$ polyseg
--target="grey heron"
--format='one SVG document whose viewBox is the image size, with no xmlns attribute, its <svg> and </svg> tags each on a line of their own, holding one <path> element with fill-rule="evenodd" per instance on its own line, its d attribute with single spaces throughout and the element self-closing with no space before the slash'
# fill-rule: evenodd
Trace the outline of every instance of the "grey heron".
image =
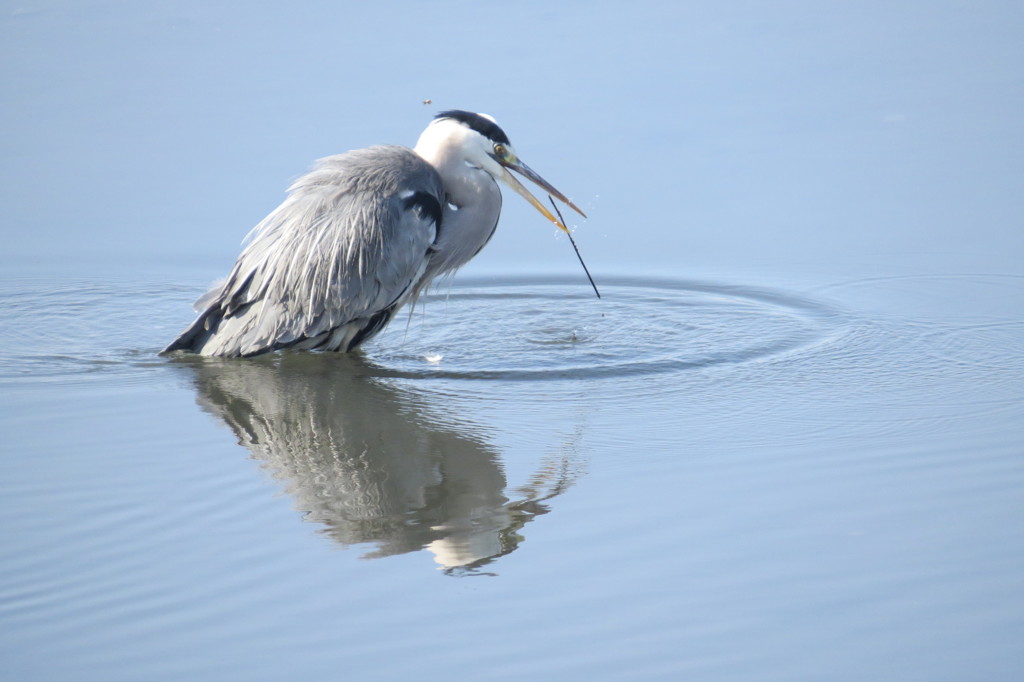
<svg viewBox="0 0 1024 682">
<path fill-rule="evenodd" d="M 198 318 L 162 352 L 187 351 L 208 356 L 251 356 L 282 349 L 316 349 L 349 352 L 381 331 L 404 304 L 414 300 L 435 277 L 454 271 L 475 256 L 491 238 L 497 226 L 502 200 L 497 181 L 503 181 L 567 234 L 568 230 L 510 171 L 518 172 L 583 216 L 581 209 L 519 159 L 504 130 L 488 115 L 458 110 L 440 112 L 422 133 L 414 149 L 397 146 L 375 146 L 321 159 L 311 171 L 293 183 L 284 202 L 253 229 L 229 276 L 195 302 Z"/>
</svg>

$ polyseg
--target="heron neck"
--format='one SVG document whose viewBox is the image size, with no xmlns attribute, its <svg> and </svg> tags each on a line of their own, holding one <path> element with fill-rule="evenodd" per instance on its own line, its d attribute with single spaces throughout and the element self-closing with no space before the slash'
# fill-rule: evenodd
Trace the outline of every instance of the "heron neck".
<svg viewBox="0 0 1024 682">
<path fill-rule="evenodd" d="M 436 252 L 428 271 L 428 278 L 458 268 L 475 255 L 489 240 L 496 226 L 501 206 L 501 194 L 494 179 L 483 169 L 467 164 L 463 155 L 446 153 L 443 148 L 428 156 L 417 144 L 416 152 L 436 169 L 442 181 L 446 195 L 446 203 L 443 207 L 443 219 Z"/>
<path fill-rule="evenodd" d="M 431 147 L 420 144 L 413 150 L 436 169 L 442 180 L 449 202 L 453 203 L 460 208 L 473 203 L 474 198 L 479 192 L 479 187 L 486 184 L 491 184 L 483 176 L 487 174 L 481 169 L 469 166 L 461 155 L 451 153 L 448 149 L 441 147 Z"/>
</svg>

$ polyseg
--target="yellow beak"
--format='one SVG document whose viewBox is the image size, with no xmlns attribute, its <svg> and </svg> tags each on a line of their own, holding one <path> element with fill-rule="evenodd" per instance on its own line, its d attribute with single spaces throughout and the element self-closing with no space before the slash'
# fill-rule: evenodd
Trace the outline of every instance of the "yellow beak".
<svg viewBox="0 0 1024 682">
<path fill-rule="evenodd" d="M 526 188 L 508 169 L 515 170 L 536 184 L 553 197 L 557 198 L 585 218 L 587 217 L 578 207 L 561 192 L 554 187 L 519 159 L 510 160 L 498 159 L 503 167 L 504 173 L 501 179 L 530 203 L 535 208 L 548 219 L 568 234 L 568 228 L 559 220 L 534 196 Z"/>
</svg>

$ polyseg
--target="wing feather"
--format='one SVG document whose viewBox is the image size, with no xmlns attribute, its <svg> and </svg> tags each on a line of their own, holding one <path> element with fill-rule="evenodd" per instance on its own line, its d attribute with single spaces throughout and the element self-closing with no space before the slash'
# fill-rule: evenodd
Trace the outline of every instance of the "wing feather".
<svg viewBox="0 0 1024 682">
<path fill-rule="evenodd" d="M 436 234 L 444 193 L 437 171 L 409 149 L 386 145 L 321 159 L 313 170 L 293 184 L 285 201 L 252 231 L 228 279 L 199 300 L 207 305 L 192 326 L 164 351 L 186 349 L 206 355 L 247 356 L 287 347 L 348 350 L 380 330 L 400 306 L 418 293 Z M 410 205 L 409 196 L 419 198 Z"/>
</svg>

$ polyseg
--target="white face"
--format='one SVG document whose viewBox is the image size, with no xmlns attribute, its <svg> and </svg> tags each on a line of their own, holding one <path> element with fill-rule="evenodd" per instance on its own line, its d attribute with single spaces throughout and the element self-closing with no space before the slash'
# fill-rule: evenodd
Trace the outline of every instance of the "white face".
<svg viewBox="0 0 1024 682">
<path fill-rule="evenodd" d="M 506 172 L 494 158 L 494 143 L 486 137 L 457 121 L 450 119 L 438 119 L 431 122 L 421 135 L 414 150 L 429 162 L 438 165 L 443 162 L 460 158 L 470 165 L 484 170 L 497 179 L 504 179 Z M 504 145 L 505 149 L 511 152 L 511 145 Z"/>
<path fill-rule="evenodd" d="M 562 230 L 568 232 L 566 226 L 557 218 L 536 198 L 522 184 L 508 169 L 513 169 L 522 174 L 550 194 L 567 204 L 582 215 L 581 211 L 559 191 L 519 160 L 510 144 L 496 142 L 451 117 L 433 120 L 421 135 L 415 148 L 416 153 L 440 171 L 443 167 L 450 173 L 460 174 L 468 168 L 481 169 L 519 194 L 543 215 Z"/>
</svg>

